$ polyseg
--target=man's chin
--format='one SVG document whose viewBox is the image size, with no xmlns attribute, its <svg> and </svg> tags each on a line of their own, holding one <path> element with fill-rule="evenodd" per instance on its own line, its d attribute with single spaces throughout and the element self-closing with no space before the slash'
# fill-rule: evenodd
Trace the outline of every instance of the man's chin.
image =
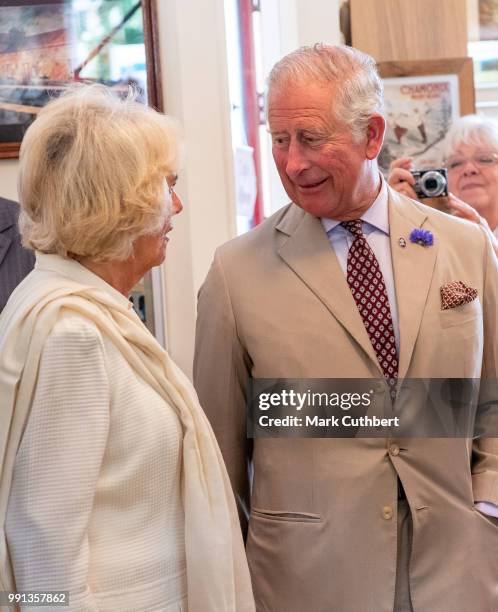
<svg viewBox="0 0 498 612">
<path fill-rule="evenodd" d="M 327 202 L 320 202 L 315 199 L 311 198 L 300 198 L 301 201 L 295 202 L 300 208 L 312 215 L 316 217 L 332 218 L 335 219 L 337 212 L 337 205 L 333 203 Z"/>
</svg>

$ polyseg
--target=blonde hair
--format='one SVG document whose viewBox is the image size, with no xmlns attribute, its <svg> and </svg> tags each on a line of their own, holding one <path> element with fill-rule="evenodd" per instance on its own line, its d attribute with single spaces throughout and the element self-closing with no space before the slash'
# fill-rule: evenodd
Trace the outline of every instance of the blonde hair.
<svg viewBox="0 0 498 612">
<path fill-rule="evenodd" d="M 136 101 L 131 89 L 123 100 L 102 85 L 74 86 L 66 93 L 43 108 L 24 136 L 20 153 L 20 170 L 18 184 L 21 208 L 19 223 L 24 245 L 44 252 L 77 258 L 88 257 L 95 261 L 124 260 L 132 255 L 134 242 L 140 235 L 158 233 L 168 214 L 163 195 L 165 177 L 177 173 L 179 161 L 179 129 L 175 121 Z"/>
<path fill-rule="evenodd" d="M 334 109 L 335 116 L 351 129 L 354 140 L 359 141 L 364 136 L 369 121 L 373 113 L 383 114 L 383 85 L 378 73 L 374 59 L 370 56 L 354 48 L 342 45 L 330 45 L 318 43 L 313 46 L 304 46 L 286 55 L 272 68 L 268 80 L 268 99 L 273 88 L 285 84 L 290 84 L 307 79 L 330 86 L 330 90 L 336 92 L 335 101 L 337 105 Z"/>
</svg>

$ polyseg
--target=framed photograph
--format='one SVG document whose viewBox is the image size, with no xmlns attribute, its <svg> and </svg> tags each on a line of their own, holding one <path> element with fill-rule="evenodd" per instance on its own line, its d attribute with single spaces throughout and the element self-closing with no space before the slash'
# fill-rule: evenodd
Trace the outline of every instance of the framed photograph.
<svg viewBox="0 0 498 612">
<path fill-rule="evenodd" d="M 131 84 L 139 90 L 139 99 L 162 110 L 161 86 L 159 76 L 158 45 L 155 12 L 155 0 L 27 0 L 0 0 L 0 158 L 17 157 L 21 140 L 27 128 L 47 101 L 58 96 L 72 82 L 97 82 L 125 92 Z"/>
<path fill-rule="evenodd" d="M 405 156 L 414 157 L 414 167 L 418 169 L 441 167 L 442 159 L 442 143 L 451 124 L 457 117 L 475 112 L 475 101 L 473 79 L 473 66 L 471 58 L 456 58 L 436 60 L 395 62 L 383 62 L 378 65 L 379 72 L 384 84 L 385 92 L 385 112 L 387 127 L 384 143 L 379 159 L 381 170 L 386 176 L 390 163 L 395 159 Z"/>
</svg>

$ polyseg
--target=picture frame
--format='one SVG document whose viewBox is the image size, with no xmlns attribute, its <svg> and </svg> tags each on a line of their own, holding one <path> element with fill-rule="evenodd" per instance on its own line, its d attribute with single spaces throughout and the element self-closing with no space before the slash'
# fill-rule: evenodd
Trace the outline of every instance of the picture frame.
<svg viewBox="0 0 498 612">
<path fill-rule="evenodd" d="M 131 83 L 139 91 L 139 100 L 163 111 L 158 41 L 156 0 L 104 0 L 99 4 L 89 3 L 93 11 L 85 10 L 85 3 L 74 3 L 67 0 L 1 0 L 0 41 L 0 158 L 17 158 L 23 135 L 40 110 L 49 100 L 63 92 L 68 86 L 77 81 L 102 83 L 125 93 Z"/>
<path fill-rule="evenodd" d="M 472 59 L 466 57 L 422 61 L 382 62 L 378 64 L 378 70 L 384 84 L 385 114 L 387 123 L 385 139 L 379 158 L 380 170 L 387 176 L 390 163 L 397 158 L 408 156 L 413 158 L 415 169 L 438 168 L 442 163 L 442 143 L 451 124 L 457 117 L 475 112 L 475 97 Z"/>
</svg>

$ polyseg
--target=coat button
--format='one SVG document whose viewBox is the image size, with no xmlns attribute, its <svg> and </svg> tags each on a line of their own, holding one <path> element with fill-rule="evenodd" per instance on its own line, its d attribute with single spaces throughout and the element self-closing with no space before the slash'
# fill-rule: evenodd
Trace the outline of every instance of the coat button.
<svg viewBox="0 0 498 612">
<path fill-rule="evenodd" d="M 398 456 L 400 452 L 400 447 L 394 444 L 390 446 L 389 451 L 392 456 Z"/>
<path fill-rule="evenodd" d="M 382 516 L 385 520 L 389 520 L 393 518 L 393 511 L 392 507 L 388 506 L 384 506 L 382 509 Z"/>
</svg>

